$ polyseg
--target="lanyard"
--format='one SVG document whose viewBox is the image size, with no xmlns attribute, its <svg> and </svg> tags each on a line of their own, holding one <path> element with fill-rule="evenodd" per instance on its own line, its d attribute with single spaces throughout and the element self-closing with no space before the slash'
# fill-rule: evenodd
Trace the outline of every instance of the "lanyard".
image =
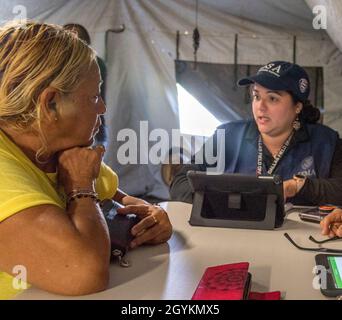
<svg viewBox="0 0 342 320">
<path fill-rule="evenodd" d="M 268 175 L 272 175 L 279 162 L 283 156 L 285 152 L 289 146 L 294 133 L 294 131 L 292 131 L 292 132 L 282 146 L 278 153 L 274 159 L 274 160 L 267 172 Z M 257 176 L 258 176 L 262 175 L 263 159 L 263 144 L 261 135 L 259 135 L 258 146 L 257 168 L 256 171 Z"/>
</svg>

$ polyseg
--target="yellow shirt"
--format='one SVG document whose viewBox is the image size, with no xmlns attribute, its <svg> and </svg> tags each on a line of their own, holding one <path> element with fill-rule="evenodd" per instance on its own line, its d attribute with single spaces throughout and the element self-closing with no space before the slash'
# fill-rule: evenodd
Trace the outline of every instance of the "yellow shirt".
<svg viewBox="0 0 342 320">
<path fill-rule="evenodd" d="M 55 205 L 65 210 L 65 195 L 62 189 L 57 191 L 57 173 L 45 173 L 35 166 L 27 156 L 0 130 L 0 222 L 6 219 L 22 210 L 39 205 L 48 204 Z M 96 182 L 96 190 L 101 200 L 113 197 L 118 187 L 118 177 L 109 167 L 102 163 L 99 176 Z M 22 291 L 14 289 L 12 283 L 13 277 L 4 272 L 0 272 L 0 299 L 9 299 Z"/>
</svg>

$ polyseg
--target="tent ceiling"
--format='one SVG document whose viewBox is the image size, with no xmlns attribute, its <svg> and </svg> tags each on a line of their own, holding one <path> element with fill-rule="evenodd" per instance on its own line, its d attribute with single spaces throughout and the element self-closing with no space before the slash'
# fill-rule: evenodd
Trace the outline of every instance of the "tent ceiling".
<svg viewBox="0 0 342 320">
<path fill-rule="evenodd" d="M 222 12 L 261 23 L 264 23 L 281 27 L 288 29 L 299 29 L 305 31 L 313 31 L 312 24 L 313 15 L 310 9 L 304 0 L 280 0 L 282 1 L 267 0 L 199 0 L 199 6 L 204 5 L 210 8 L 219 10 Z M 195 8 L 195 0 L 192 0 Z"/>
<path fill-rule="evenodd" d="M 281 27 L 287 29 L 302 31 L 313 31 L 312 24 L 313 15 L 309 7 L 304 0 L 280 0 L 276 1 L 272 0 L 199 0 L 199 10 L 203 9 L 215 11 L 219 10 L 220 12 L 232 15 L 260 23 Z M 56 11 L 68 3 L 78 3 L 78 1 L 72 0 L 67 1 L 65 0 L 0 0 L 0 22 L 4 20 L 13 18 L 13 9 L 15 5 L 25 5 L 29 18 L 33 17 L 46 18 L 50 12 Z M 193 10 L 195 11 L 196 0 L 182 0 L 184 4 L 193 5 Z M 100 0 L 107 3 L 114 2 L 120 0 Z M 173 0 L 177 2 L 180 0 Z"/>
</svg>

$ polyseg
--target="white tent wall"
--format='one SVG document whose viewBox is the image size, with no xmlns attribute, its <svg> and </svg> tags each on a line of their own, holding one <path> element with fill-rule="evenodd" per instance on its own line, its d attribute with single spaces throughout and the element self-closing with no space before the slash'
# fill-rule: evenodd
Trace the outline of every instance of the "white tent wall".
<svg viewBox="0 0 342 320">
<path fill-rule="evenodd" d="M 144 120 L 148 121 L 150 131 L 156 128 L 164 128 L 169 132 L 179 126 L 174 65 L 176 54 L 176 30 L 181 31 L 180 48 L 180 59 L 193 60 L 192 34 L 195 24 L 195 0 L 103 0 L 99 1 L 85 0 L 26 0 L 16 1 L 0 0 L 0 21 L 11 20 L 15 15 L 12 10 L 17 5 L 24 5 L 27 9 L 28 18 L 61 24 L 72 22 L 80 23 L 90 31 L 94 46 L 102 57 L 108 56 L 107 103 L 108 108 L 106 118 L 110 131 L 106 161 L 119 173 L 122 189 L 133 194 L 147 194 L 163 198 L 167 196 L 167 191 L 161 180 L 160 167 L 152 164 L 144 165 L 121 165 L 117 158 L 117 150 L 120 143 L 116 140 L 119 129 L 130 128 L 139 133 L 139 121 Z M 198 22 L 201 38 L 198 60 L 203 62 L 220 63 L 234 63 L 234 36 L 238 33 L 238 62 L 244 64 L 263 64 L 272 60 L 293 60 L 293 36 L 297 35 L 297 63 L 307 66 L 324 66 L 325 108 L 324 123 L 342 132 L 342 109 L 340 104 L 342 88 L 342 54 L 324 31 L 314 30 L 311 25 L 313 16 L 304 0 L 290 0 L 278 2 L 266 0 L 226 0 L 200 1 Z M 124 22 L 126 30 L 121 34 L 110 33 L 108 40 L 107 55 L 105 55 L 105 32 L 109 29 L 116 28 Z"/>
<path fill-rule="evenodd" d="M 342 107 L 340 102 L 341 94 L 342 58 L 341 60 L 342 44 L 341 30 L 342 28 L 342 1 L 338 0 L 306 0 L 306 2 L 312 10 L 317 6 L 322 6 L 326 9 L 327 27 L 327 32 L 335 45 L 339 48 L 339 51 L 329 51 L 334 49 L 330 46 L 321 49 L 326 50 L 325 54 L 326 58 L 324 63 L 325 87 L 325 97 L 326 111 L 324 121 L 324 123 L 328 125 L 342 133 Z"/>
</svg>

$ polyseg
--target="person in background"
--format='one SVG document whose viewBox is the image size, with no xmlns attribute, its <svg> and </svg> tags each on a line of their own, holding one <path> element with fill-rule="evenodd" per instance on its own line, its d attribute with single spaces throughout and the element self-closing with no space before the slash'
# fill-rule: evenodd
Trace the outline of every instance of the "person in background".
<svg viewBox="0 0 342 320">
<path fill-rule="evenodd" d="M 86 28 L 79 24 L 70 23 L 63 25 L 64 29 L 72 31 L 76 33 L 81 40 L 85 41 L 90 47 L 91 43 L 91 39 L 89 34 Z M 105 121 L 105 117 L 102 115 L 100 116 L 101 124 L 99 130 L 95 137 L 95 145 L 102 145 L 106 146 L 108 137 L 107 133 L 107 129 Z M 107 70 L 106 65 L 104 61 L 101 57 L 97 56 L 97 62 L 99 67 L 102 80 L 101 89 L 101 97 L 106 104 L 105 95 L 106 97 L 106 90 Z"/>
<path fill-rule="evenodd" d="M 320 118 L 320 113 L 318 109 L 312 106 L 309 100 L 310 86 L 309 78 L 305 70 L 299 65 L 284 61 L 274 61 L 260 68 L 257 74 L 239 81 L 240 86 L 250 86 L 254 119 L 231 122 L 217 128 L 224 130 L 225 143 L 224 147 L 213 151 L 217 156 L 225 159 L 224 172 L 229 173 L 239 173 L 251 175 L 280 175 L 284 182 L 284 195 L 287 200 L 295 204 L 342 204 L 342 142 L 337 132 L 323 125 L 317 123 Z M 217 163 L 211 164 L 204 162 L 204 164 L 190 164 L 183 167 L 175 176 L 170 187 L 171 199 L 181 201 L 192 202 L 193 195 L 186 175 L 189 170 L 205 171 L 209 168 L 217 166 Z M 218 138 L 217 130 L 212 139 L 217 142 Z"/>
<path fill-rule="evenodd" d="M 131 230 L 133 237 L 131 248 L 144 244 L 159 244 L 165 242 L 171 237 L 172 229 L 167 213 L 160 207 L 127 195 L 118 188 L 118 177 L 102 160 L 104 147 L 92 145 L 101 124 L 100 116 L 107 110 L 100 94 L 101 77 L 95 51 L 74 33 L 55 25 L 31 22 L 23 23 L 13 22 L 0 29 L 0 299 L 10 298 L 18 292 L 13 287 L 12 269 L 18 265 L 25 266 L 28 283 L 49 292 L 65 295 L 85 295 L 106 289 L 109 280 L 110 240 L 106 222 L 98 202 L 107 199 L 113 199 L 126 206 L 119 213 L 135 213 L 141 220 Z"/>
</svg>

